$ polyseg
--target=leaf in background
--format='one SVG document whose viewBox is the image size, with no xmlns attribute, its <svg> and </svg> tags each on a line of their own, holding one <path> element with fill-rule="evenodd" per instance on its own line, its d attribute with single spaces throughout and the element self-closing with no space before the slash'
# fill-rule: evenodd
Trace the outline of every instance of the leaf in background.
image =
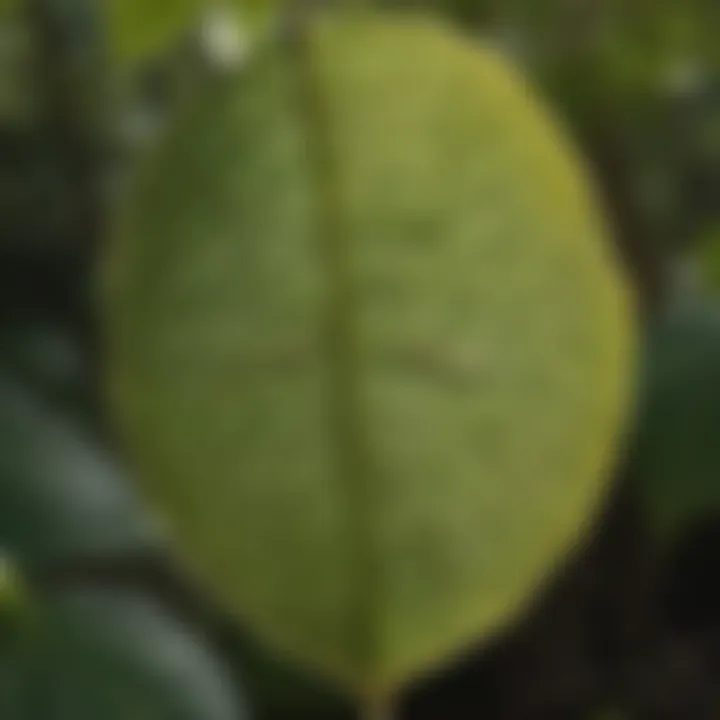
<svg viewBox="0 0 720 720">
<path fill-rule="evenodd" d="M 278 15 L 279 11 L 283 4 L 277 0 L 229 0 L 230 3 L 234 3 L 237 11 L 237 15 L 242 26 L 248 29 L 248 32 L 264 34 L 271 28 Z"/>
<path fill-rule="evenodd" d="M 155 530 L 128 488 L 125 480 L 101 450 L 94 446 L 74 424 L 46 406 L 26 388 L 7 377 L 0 376 L 0 546 L 11 552 L 22 563 L 33 567 L 78 557 L 85 558 L 142 551 L 157 547 Z"/>
<path fill-rule="evenodd" d="M 0 675 L 2 675 L 2 663 L 6 661 L 6 653 L 10 652 L 15 643 L 20 639 L 26 627 L 30 606 L 29 598 L 26 593 L 26 588 L 16 563 L 4 551 L 0 550 Z"/>
<path fill-rule="evenodd" d="M 193 30 L 201 17 L 203 12 L 210 4 L 206 0 L 109 0 L 107 16 L 116 57 L 123 63 L 132 64 L 152 59 L 161 54 Z"/>
<path fill-rule="evenodd" d="M 21 581 L 18 569 L 10 557 L 3 553 L 0 553 L 0 607 L 4 613 L 7 608 L 13 608 L 21 604 L 23 595 L 23 584 Z"/>
<path fill-rule="evenodd" d="M 212 654 L 202 639 L 148 598 L 116 590 L 109 592 L 78 590 L 59 594 L 40 605 L 32 627 L 26 632 L 25 641 L 14 649 L 4 669 L 4 692 L 0 697 L 0 716 L 8 720 L 244 720 L 247 714 L 225 668 Z"/>
<path fill-rule="evenodd" d="M 697 262 L 696 264 L 701 280 L 708 290 L 716 294 L 720 293 L 720 222 L 714 224 L 708 229 L 705 232 L 698 242 Z"/>
<path fill-rule="evenodd" d="M 106 275 L 113 389 L 119 417 L 146 493 L 165 512 L 185 553 L 217 596 L 264 639 L 357 690 L 384 692 L 509 620 L 565 549 L 576 540 L 612 466 L 631 387 L 633 331 L 629 297 L 577 158 L 525 86 L 496 56 L 423 20 L 358 19 L 318 25 L 306 54 L 261 53 L 179 126 L 136 189 Z"/>
<path fill-rule="evenodd" d="M 6 13 L 18 7 L 19 0 L 0 0 L 0 14 Z"/>
<path fill-rule="evenodd" d="M 0 367 L 2 371 L 19 380 L 41 399 L 63 409 L 79 410 L 87 399 L 89 380 L 88 368 L 83 363 L 76 343 L 68 331 L 57 322 L 44 322 L 22 318 L 5 324 L 0 330 Z"/>
<path fill-rule="evenodd" d="M 38 120 L 39 93 L 34 85 L 33 68 L 34 56 L 31 36 L 25 20 L 16 12 L 9 12 L 11 3 L 7 0 L 0 0 L 0 79 L 0 123 L 6 127 L 20 127 Z"/>
<path fill-rule="evenodd" d="M 662 536 L 673 538 L 691 522 L 720 511 L 720 447 L 717 436 L 720 425 L 720 303 L 689 292 L 676 297 L 669 308 L 652 329 L 648 344 L 643 408 L 640 416 L 636 463 L 636 482 L 643 495 L 647 512 L 653 526 Z"/>
</svg>

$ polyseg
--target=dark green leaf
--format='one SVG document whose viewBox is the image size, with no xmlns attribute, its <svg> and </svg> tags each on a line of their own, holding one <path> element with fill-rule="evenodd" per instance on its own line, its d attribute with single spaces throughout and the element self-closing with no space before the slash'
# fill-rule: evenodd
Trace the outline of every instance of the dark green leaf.
<svg viewBox="0 0 720 720">
<path fill-rule="evenodd" d="M 163 608 L 143 597 L 115 590 L 111 592 L 79 591 L 56 596 L 41 605 L 21 644 L 7 658 L 2 677 L 4 694 L 0 695 L 0 716 L 5 720 L 243 720 L 247 715 L 225 668 L 211 653 L 202 639 L 166 613 Z"/>
<path fill-rule="evenodd" d="M 109 458 L 89 441 L 75 424 L 47 406 L 27 388 L 10 378 L 0 375 L 0 544 L 24 563 L 33 567 L 77 557 L 102 557 L 108 554 L 138 552 L 156 546 L 156 531 L 128 488 L 125 480 Z"/>
<path fill-rule="evenodd" d="M 644 399 L 640 420 L 636 462 L 638 485 L 643 494 L 646 509 L 654 527 L 664 535 L 671 537 L 695 519 L 720 511 L 720 444 L 717 437 L 720 424 L 720 304 L 716 301 L 688 293 L 676 297 L 666 313 L 653 328 L 648 343 Z"/>
<path fill-rule="evenodd" d="M 709 290 L 717 295 L 720 294 L 720 223 L 716 222 L 708 229 L 705 232 L 699 240 L 698 256 L 697 260 L 699 273 L 702 281 Z"/>
</svg>

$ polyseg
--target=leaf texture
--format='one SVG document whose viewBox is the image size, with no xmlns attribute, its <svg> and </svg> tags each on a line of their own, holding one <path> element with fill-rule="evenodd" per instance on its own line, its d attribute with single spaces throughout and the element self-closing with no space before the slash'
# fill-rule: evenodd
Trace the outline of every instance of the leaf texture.
<svg viewBox="0 0 720 720">
<path fill-rule="evenodd" d="M 261 53 L 184 119 L 145 171 L 117 233 L 103 278 L 113 370 L 112 395 L 144 489 L 168 517 L 187 556 L 219 599 L 265 639 L 363 694 L 384 692 L 509 621 L 561 553 L 576 539 L 612 465 L 634 378 L 634 323 L 630 300 L 583 170 L 562 134 L 523 82 L 492 53 L 422 17 L 351 14 L 317 22 L 301 49 L 275 48 Z"/>
</svg>

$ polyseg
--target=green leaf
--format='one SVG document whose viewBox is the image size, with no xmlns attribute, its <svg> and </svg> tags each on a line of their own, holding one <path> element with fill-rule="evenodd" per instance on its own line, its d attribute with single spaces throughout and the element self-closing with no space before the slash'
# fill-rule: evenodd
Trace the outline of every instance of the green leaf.
<svg viewBox="0 0 720 720">
<path fill-rule="evenodd" d="M 11 654 L 4 669 L 4 692 L 0 697 L 0 714 L 8 720 L 230 720 L 242 720 L 247 717 L 226 670 L 205 645 L 202 639 L 166 613 L 162 607 L 139 595 L 113 590 L 108 592 L 77 591 L 53 597 L 42 606 L 24 640 Z"/>
<path fill-rule="evenodd" d="M 150 3 L 139 0 L 112 0 L 108 15 L 116 58 L 123 64 L 130 67 L 156 58 L 175 47 L 184 39 L 198 36 L 213 58 L 217 55 L 223 56 L 230 52 L 244 57 L 247 43 L 268 33 L 276 17 L 279 4 L 270 0 L 160 0 Z M 233 45 L 229 50 L 226 46 L 229 42 Z"/>
<path fill-rule="evenodd" d="M 3 80 L 0 84 L 0 122 L 7 127 L 26 127 L 38 118 L 39 94 L 33 82 L 33 66 L 34 56 L 32 38 L 24 18 L 15 11 L 15 3 L 8 0 L 0 1 L 0 76 Z"/>
<path fill-rule="evenodd" d="M 708 290 L 717 294 L 720 290 L 720 223 L 715 223 L 707 230 L 699 240 L 699 246 L 697 260 L 697 265 L 701 280 Z"/>
<path fill-rule="evenodd" d="M 653 328 L 648 341 L 644 398 L 640 419 L 636 460 L 636 480 L 652 525 L 663 537 L 671 539 L 692 521 L 720 511 L 720 448 L 717 442 L 717 429 L 720 425 L 720 303 L 687 292 L 678 296 Z"/>
<path fill-rule="evenodd" d="M 151 59 L 161 54 L 187 34 L 197 25 L 204 9 L 211 4 L 205 0 L 133 0 L 110 0 L 108 7 L 108 20 L 116 56 L 121 62 L 131 64 Z"/>
<path fill-rule="evenodd" d="M 24 581 L 18 568 L 13 559 L 4 553 L 0 553 L 0 664 L 3 660 L 4 654 L 8 652 L 25 630 L 30 604 Z"/>
<path fill-rule="evenodd" d="M 24 594 L 24 587 L 17 567 L 8 556 L 0 553 L 0 608 L 3 613 L 9 608 L 15 608 L 22 603 L 22 599 Z"/>
<path fill-rule="evenodd" d="M 14 10 L 18 7 L 18 0 L 0 0 L 0 14 L 4 14 Z"/>
<path fill-rule="evenodd" d="M 316 26 L 304 51 L 260 53 L 178 126 L 140 181 L 118 234 L 105 276 L 113 393 L 121 426 L 146 495 L 165 511 L 187 558 L 226 607 L 251 624 L 258 636 L 356 690 L 379 693 L 444 660 L 480 635 L 509 622 L 561 553 L 575 541 L 612 465 L 633 375 L 633 324 L 629 298 L 581 167 L 560 132 L 526 87 L 492 52 L 423 20 L 352 18 Z"/>
<path fill-rule="evenodd" d="M 277 0 L 229 0 L 230 3 L 234 3 L 239 18 L 243 25 L 252 29 L 266 30 L 277 16 L 282 3 Z"/>
<path fill-rule="evenodd" d="M 21 563 L 34 567 L 78 557 L 86 558 L 138 552 L 157 547 L 157 533 L 111 460 L 89 440 L 78 426 L 44 404 L 24 386 L 0 374 L 0 546 L 15 555 Z"/>
<path fill-rule="evenodd" d="M 83 364 L 77 343 L 62 325 L 53 322 L 33 320 L 24 317 L 5 324 L 0 331 L 0 367 L 8 374 L 15 378 L 20 379 L 41 399 L 61 408 L 80 409 L 87 394 L 88 370 Z"/>
</svg>

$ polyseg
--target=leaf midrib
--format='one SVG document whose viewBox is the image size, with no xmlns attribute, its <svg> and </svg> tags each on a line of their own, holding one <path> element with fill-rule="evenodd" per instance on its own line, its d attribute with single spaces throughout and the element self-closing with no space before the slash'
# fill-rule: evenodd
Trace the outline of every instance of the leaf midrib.
<svg viewBox="0 0 720 720">
<path fill-rule="evenodd" d="M 334 144 L 333 119 L 309 21 L 295 39 L 295 56 L 290 60 L 299 96 L 299 112 L 305 138 L 310 166 L 310 180 L 316 215 L 314 228 L 321 273 L 326 285 L 325 305 L 321 307 L 326 359 L 328 363 L 328 397 L 330 429 L 338 490 L 346 505 L 347 536 L 349 544 L 352 584 L 350 591 L 353 605 L 349 622 L 353 646 L 357 653 L 359 680 L 366 681 L 378 669 L 381 648 L 380 595 L 380 556 L 375 546 L 377 517 L 377 502 L 367 430 L 363 421 L 361 390 L 361 364 L 358 299 L 351 264 L 351 233 L 345 207 L 342 177 Z M 367 688 L 369 694 L 378 689 Z"/>
</svg>

